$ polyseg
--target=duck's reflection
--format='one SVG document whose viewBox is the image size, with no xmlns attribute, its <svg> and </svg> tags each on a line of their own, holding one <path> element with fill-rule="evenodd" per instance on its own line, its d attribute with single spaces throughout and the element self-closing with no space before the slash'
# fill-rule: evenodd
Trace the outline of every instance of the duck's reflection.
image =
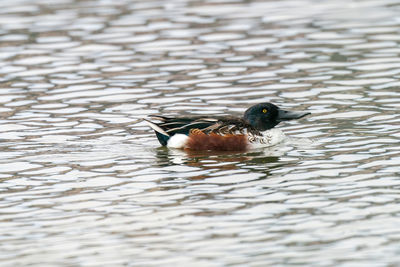
<svg viewBox="0 0 400 267">
<path fill-rule="evenodd" d="M 267 175 L 272 169 L 279 167 L 288 163 L 280 160 L 285 153 L 284 149 L 275 147 L 273 148 L 254 151 L 237 153 L 233 152 L 199 151 L 181 150 L 173 149 L 162 147 L 157 150 L 157 157 L 159 166 L 183 165 L 192 167 L 196 167 L 206 171 L 206 173 L 192 178 L 190 179 L 204 179 L 209 177 L 217 171 L 234 171 L 240 169 L 245 169 L 247 172 L 254 171 L 263 173 Z"/>
</svg>

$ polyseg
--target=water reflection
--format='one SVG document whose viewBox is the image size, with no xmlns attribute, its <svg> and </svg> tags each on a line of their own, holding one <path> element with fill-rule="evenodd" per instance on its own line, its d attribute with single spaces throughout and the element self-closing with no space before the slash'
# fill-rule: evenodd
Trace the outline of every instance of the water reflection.
<svg viewBox="0 0 400 267">
<path fill-rule="evenodd" d="M 218 164 L 216 165 L 208 164 L 212 162 L 217 163 L 222 163 L 221 167 L 225 166 L 223 163 L 235 163 L 239 164 L 242 162 L 250 163 L 254 161 L 254 163 L 270 163 L 277 162 L 280 158 L 276 156 L 271 156 L 277 152 L 275 151 L 260 151 L 254 151 L 245 153 L 241 152 L 207 151 L 194 151 L 188 150 L 168 149 L 163 147 L 163 148 L 158 149 L 157 157 L 161 160 L 168 160 L 167 166 L 172 163 L 177 164 L 189 164 L 187 165 L 195 164 L 199 164 L 206 163 L 202 166 L 205 168 L 212 166 L 219 168 Z"/>
<path fill-rule="evenodd" d="M 177 172 L 178 177 L 182 177 L 181 172 L 186 172 L 189 174 L 184 176 L 191 180 L 204 180 L 208 183 L 238 183 L 261 179 L 266 179 L 274 169 L 278 169 L 296 165 L 298 158 L 294 157 L 292 158 L 285 155 L 291 149 L 286 146 L 288 144 L 281 144 L 274 147 L 246 152 L 229 152 L 197 151 L 170 149 L 161 147 L 156 150 L 157 159 L 156 164 L 167 169 L 172 172 Z"/>
</svg>

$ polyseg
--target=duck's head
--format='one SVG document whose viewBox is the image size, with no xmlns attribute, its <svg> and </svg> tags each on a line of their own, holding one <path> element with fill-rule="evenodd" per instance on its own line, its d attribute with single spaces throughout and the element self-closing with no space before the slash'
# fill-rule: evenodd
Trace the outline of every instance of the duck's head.
<svg viewBox="0 0 400 267">
<path fill-rule="evenodd" d="M 289 120 L 298 119 L 310 114 L 309 112 L 296 112 L 283 110 L 271 103 L 261 103 L 253 106 L 246 110 L 244 114 L 244 119 L 251 125 L 256 129 L 260 131 L 264 131 L 270 129 L 274 127 L 281 122 Z"/>
</svg>

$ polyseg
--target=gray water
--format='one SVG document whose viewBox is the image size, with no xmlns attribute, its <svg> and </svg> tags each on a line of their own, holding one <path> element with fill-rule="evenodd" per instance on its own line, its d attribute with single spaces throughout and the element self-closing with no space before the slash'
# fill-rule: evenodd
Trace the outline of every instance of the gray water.
<svg viewBox="0 0 400 267">
<path fill-rule="evenodd" d="M 326 1 L 301 0 L 265 1 L 212 0 L 134 1 L 15 0 L 0 2 L 0 266 L 358 266 L 398 266 L 400 262 L 400 56 L 400 1 L 387 0 L 353 1 L 344 0 Z M 288 135 L 284 143 L 271 148 L 243 153 L 192 153 L 162 148 L 142 118 L 150 114 L 241 115 L 251 104 L 270 101 L 286 109 L 312 112 L 310 117 L 278 125 Z"/>
</svg>

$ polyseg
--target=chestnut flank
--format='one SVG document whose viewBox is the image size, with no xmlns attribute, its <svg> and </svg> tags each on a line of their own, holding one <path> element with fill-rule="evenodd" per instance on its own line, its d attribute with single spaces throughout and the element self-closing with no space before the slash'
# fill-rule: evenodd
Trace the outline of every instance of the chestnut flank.
<svg viewBox="0 0 400 267">
<path fill-rule="evenodd" d="M 201 151 L 199 150 L 229 151 L 244 151 L 247 149 L 248 145 L 247 139 L 245 135 L 230 135 L 232 134 L 222 136 L 214 133 L 206 134 L 200 131 L 192 131 L 189 136 L 189 138 L 186 144 L 185 149 Z"/>
</svg>

